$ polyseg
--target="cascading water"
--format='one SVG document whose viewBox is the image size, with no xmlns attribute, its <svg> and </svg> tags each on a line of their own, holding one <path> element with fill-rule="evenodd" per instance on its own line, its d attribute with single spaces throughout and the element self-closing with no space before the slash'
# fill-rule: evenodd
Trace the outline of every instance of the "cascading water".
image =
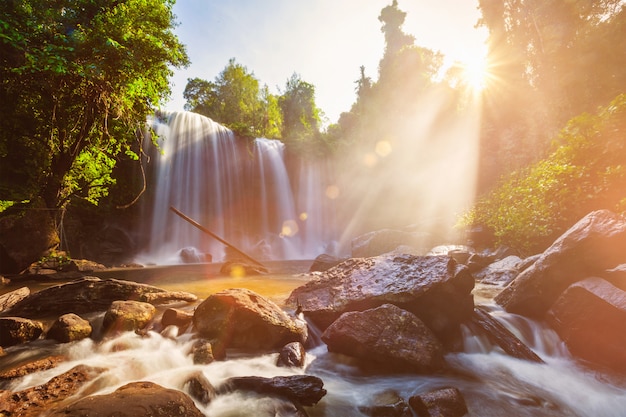
<svg viewBox="0 0 626 417">
<path fill-rule="evenodd" d="M 169 208 L 173 206 L 231 244 L 259 260 L 276 259 L 310 259 L 320 254 L 334 238 L 331 201 L 318 192 L 329 176 L 311 163 L 302 163 L 307 167 L 296 174 L 300 181 L 294 184 L 285 162 L 285 145 L 280 141 L 261 138 L 250 141 L 236 137 L 231 131 L 203 116 L 187 112 L 174 112 L 155 119 L 153 126 L 159 137 L 160 153 L 154 153 L 148 167 L 150 192 L 144 207 L 142 234 L 150 239 L 137 261 L 144 263 L 171 264 L 181 262 L 181 251 L 187 261 L 203 262 L 207 253 L 215 260 L 223 260 L 227 254 L 223 245 L 174 215 Z"/>
<path fill-rule="evenodd" d="M 166 387 L 186 391 L 184 380 L 194 372 L 201 372 L 215 387 L 235 376 L 258 376 L 269 377 L 300 374 L 315 375 L 322 379 L 327 393 L 317 405 L 305 408 L 309 417 L 363 417 L 369 415 L 364 411 L 378 394 L 392 390 L 405 400 L 414 394 L 451 385 L 460 390 L 467 404 L 470 417 L 500 417 L 504 416 L 527 417 L 622 417 L 626 408 L 626 381 L 616 376 L 587 369 L 573 360 L 557 336 L 541 323 L 504 312 L 488 299 L 486 306 L 497 319 L 537 353 L 546 362 L 539 364 L 509 357 L 485 338 L 465 328 L 464 352 L 447 354 L 446 358 L 449 368 L 447 372 L 429 375 L 409 374 L 377 374 L 362 371 L 353 361 L 344 356 L 328 352 L 323 344 L 308 350 L 304 369 L 276 367 L 277 352 L 250 356 L 234 354 L 224 361 L 216 361 L 206 365 L 196 365 L 190 352 L 196 336 L 190 329 L 179 335 L 173 326 L 165 329 L 160 333 L 150 331 L 145 337 L 130 331 L 100 343 L 87 339 L 77 342 L 51 346 L 44 342 L 9 357 L 18 362 L 46 351 L 48 355 L 62 355 L 68 359 L 57 367 L 19 378 L 3 388 L 18 391 L 41 384 L 79 364 L 106 368 L 85 390 L 90 394 L 106 394 L 131 381 L 150 381 Z M 245 392 L 218 395 L 209 405 L 196 404 L 208 417 L 273 416 L 271 398 Z M 299 282 L 290 282 L 288 286 L 278 291 L 279 299 Z M 269 279 L 280 285 L 280 277 Z M 292 279 L 306 281 L 300 275 Z M 170 289 L 187 289 L 181 286 Z"/>
</svg>

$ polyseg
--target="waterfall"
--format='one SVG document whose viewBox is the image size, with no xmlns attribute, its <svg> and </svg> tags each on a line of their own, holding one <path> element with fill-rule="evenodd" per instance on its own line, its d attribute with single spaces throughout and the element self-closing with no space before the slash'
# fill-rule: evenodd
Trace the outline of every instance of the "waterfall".
<svg viewBox="0 0 626 417">
<path fill-rule="evenodd" d="M 332 201 L 321 194 L 322 184 L 328 181 L 327 169 L 318 169 L 316 164 L 297 160 L 293 174 L 287 169 L 285 145 L 277 140 L 262 138 L 251 140 L 236 137 L 233 132 L 206 117 L 191 112 L 173 112 L 153 119 L 153 128 L 158 136 L 158 152 L 152 152 L 147 171 L 149 192 L 144 203 L 141 233 L 146 239 L 145 248 L 137 259 L 142 263 L 171 264 L 184 262 L 222 261 L 230 255 L 224 245 L 173 214 L 169 208 L 173 206 L 231 244 L 258 260 L 311 259 L 323 252 L 334 239 Z M 144 147 L 155 147 L 149 141 Z"/>
</svg>

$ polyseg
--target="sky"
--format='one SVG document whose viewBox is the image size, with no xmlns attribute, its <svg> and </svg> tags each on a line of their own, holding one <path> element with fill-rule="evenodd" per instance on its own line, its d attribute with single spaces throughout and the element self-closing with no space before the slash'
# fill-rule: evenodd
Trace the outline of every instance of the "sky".
<svg viewBox="0 0 626 417">
<path fill-rule="evenodd" d="M 243 65 L 259 80 L 261 85 L 266 84 L 272 93 L 278 94 L 294 72 L 300 75 L 301 79 L 315 86 L 317 106 L 325 113 L 325 124 L 337 122 L 341 112 L 348 111 L 355 100 L 355 81 L 360 78 L 360 67 L 365 65 L 365 74 L 375 81 L 378 77 L 378 63 L 384 53 L 384 38 L 378 18 L 383 7 L 391 4 L 391 0 L 178 0 L 173 9 L 179 23 L 174 32 L 186 47 L 191 63 L 187 68 L 175 70 L 172 80 L 172 98 L 165 106 L 166 110 L 181 111 L 185 103 L 183 92 L 189 77 L 213 81 L 226 66 L 230 58 Z M 399 9 L 408 13 L 402 30 L 415 37 L 415 44 L 443 53 L 448 61 L 466 62 L 484 54 L 485 28 L 476 29 L 475 25 L 480 16 L 477 6 L 479 0 L 398 0 Z"/>
</svg>

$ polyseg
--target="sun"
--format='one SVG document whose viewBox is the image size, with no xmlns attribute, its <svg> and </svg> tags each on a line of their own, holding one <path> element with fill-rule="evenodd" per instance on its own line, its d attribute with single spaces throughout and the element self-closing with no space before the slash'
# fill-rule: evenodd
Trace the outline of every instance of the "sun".
<svg viewBox="0 0 626 417">
<path fill-rule="evenodd" d="M 489 73 L 487 63 L 485 57 L 477 57 L 463 63 L 462 64 L 464 82 L 472 89 L 478 91 L 484 90 L 487 86 L 489 77 Z"/>
<path fill-rule="evenodd" d="M 487 49 L 481 48 L 469 51 L 461 57 L 458 58 L 454 65 L 457 70 L 457 75 L 461 84 L 476 92 L 480 92 L 487 88 L 491 78 L 487 55 Z"/>
</svg>

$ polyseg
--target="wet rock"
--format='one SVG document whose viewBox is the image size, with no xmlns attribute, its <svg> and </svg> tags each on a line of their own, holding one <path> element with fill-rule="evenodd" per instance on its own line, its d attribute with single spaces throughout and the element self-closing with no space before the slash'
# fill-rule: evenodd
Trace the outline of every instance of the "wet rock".
<svg viewBox="0 0 626 417">
<path fill-rule="evenodd" d="M 509 312 L 541 319 L 564 290 L 572 284 L 590 276 L 597 276 L 607 269 L 611 269 L 624 262 L 626 256 L 623 249 L 626 245 L 626 221 L 620 216 L 607 210 L 599 210 L 588 214 L 560 237 L 546 250 L 534 264 L 520 274 L 494 299 Z"/>
<path fill-rule="evenodd" d="M 111 394 L 103 395 L 97 395 L 86 397 L 68 406 L 60 408 L 51 413 L 48 417 L 108 417 L 112 416 L 121 417 L 204 417 L 203 413 L 197 408 L 190 397 L 180 391 L 165 388 L 150 382 L 133 382 L 121 387 Z"/>
<path fill-rule="evenodd" d="M 333 267 L 346 260 L 345 258 L 339 258 L 332 255 L 326 254 L 322 254 L 317 256 L 310 267 L 309 272 L 318 272 L 325 271 Z"/>
<path fill-rule="evenodd" d="M 444 364 L 442 345 L 428 327 L 413 314 L 390 304 L 386 304 L 377 308 L 360 312 L 351 312 L 345 313 L 323 332 L 322 339 L 327 345 L 330 352 L 336 352 L 360 359 L 366 363 L 382 367 L 385 371 L 408 372 L 430 372 L 440 370 Z"/>
<path fill-rule="evenodd" d="M 164 328 L 171 325 L 176 326 L 182 331 L 186 330 L 192 322 L 193 317 L 193 313 L 173 308 L 169 308 L 164 311 L 162 316 L 161 323 Z"/>
<path fill-rule="evenodd" d="M 511 282 L 520 272 L 519 266 L 522 261 L 522 259 L 517 256 L 511 255 L 490 264 L 484 268 L 478 271 L 473 273 L 474 278 L 478 281 L 486 284 L 504 286 Z"/>
<path fill-rule="evenodd" d="M 30 361 L 0 372 L 0 384 L 33 373 L 50 369 L 55 367 L 60 363 L 67 359 L 63 356 L 53 356 Z"/>
<path fill-rule="evenodd" d="M 370 232 L 359 236 L 353 239 L 351 243 L 351 253 L 353 258 L 371 257 L 381 255 L 392 251 L 401 246 L 406 246 L 418 248 L 423 247 L 428 235 L 418 232 L 411 232 L 388 229 L 384 229 L 376 231 Z"/>
<path fill-rule="evenodd" d="M 478 306 L 475 310 L 471 322 L 475 327 L 482 330 L 491 342 L 499 346 L 508 354 L 513 357 L 538 363 L 543 363 L 543 360 L 510 331 L 490 314 L 485 308 Z"/>
<path fill-rule="evenodd" d="M 30 295 L 30 289 L 27 287 L 23 287 L 13 291 L 0 295 L 0 313 L 10 308 L 16 304 Z"/>
<path fill-rule="evenodd" d="M 323 387 L 323 382 L 320 378 L 309 375 L 294 375 L 290 376 L 280 376 L 269 378 L 254 376 L 229 378 L 217 391 L 221 393 L 230 392 L 238 390 L 251 391 L 261 394 L 267 394 L 285 397 L 300 405 L 311 406 L 316 404 L 326 395 L 326 391 Z"/>
<path fill-rule="evenodd" d="M 193 364 L 207 364 L 212 363 L 215 359 L 212 346 L 209 340 L 202 339 L 195 342 L 192 348 Z"/>
<path fill-rule="evenodd" d="M 467 414 L 468 410 L 464 399 L 458 388 L 447 387 L 410 397 L 409 402 L 410 406 L 416 411 L 418 417 L 461 417 Z"/>
<path fill-rule="evenodd" d="M 547 321 L 555 330 L 564 341 L 572 354 L 584 360 L 621 372 L 626 372 L 626 332 L 623 327 L 626 322 L 626 292 L 599 278 L 588 278 L 572 285 L 564 292 L 554 304 L 547 315 Z"/>
<path fill-rule="evenodd" d="M 41 417 L 46 412 L 51 410 L 75 394 L 88 382 L 96 378 L 104 369 L 83 365 L 79 365 L 66 372 L 53 378 L 44 384 L 27 389 L 22 391 L 16 392 L 5 391 L 0 393 L 0 416 Z M 85 414 L 54 414 L 58 416 L 76 416 Z"/>
<path fill-rule="evenodd" d="M 8 347 L 24 343 L 38 339 L 43 332 L 43 323 L 19 317 L 0 317 L 0 346 L 4 347 Z"/>
<path fill-rule="evenodd" d="M 199 334 L 210 339 L 217 339 L 226 348 L 239 348 L 256 350 L 265 349 L 277 349 L 290 342 L 296 341 L 305 342 L 307 335 L 306 323 L 293 319 L 273 302 L 262 296 L 246 289 L 229 289 L 212 295 L 202 302 L 195 310 L 193 319 L 194 327 Z"/>
<path fill-rule="evenodd" d="M 385 391 L 375 395 L 372 401 L 372 404 L 367 406 L 359 407 L 360 411 L 369 416 L 374 417 L 412 417 L 413 415 L 407 402 L 399 396 L 397 392 L 393 391 Z"/>
<path fill-rule="evenodd" d="M 197 401 L 204 406 L 208 405 L 217 395 L 215 388 L 201 371 L 197 371 L 190 375 L 183 386 L 188 392 L 192 399 Z"/>
<path fill-rule="evenodd" d="M 53 339 L 61 343 L 71 342 L 83 339 L 88 337 L 92 334 L 92 329 L 91 325 L 88 321 L 73 313 L 69 313 L 61 316 L 52 324 L 46 335 L 46 339 Z"/>
<path fill-rule="evenodd" d="M 171 301 L 181 301 L 192 302 L 197 300 L 196 296 L 191 293 L 166 291 L 149 285 L 113 279 L 104 280 L 94 277 L 85 277 L 71 282 L 50 287 L 32 294 L 0 314 L 32 318 L 71 313 L 79 314 L 107 310 L 112 302 L 118 300 L 131 300 L 147 302 L 153 304 L 159 304 Z"/>
<path fill-rule="evenodd" d="M 471 291 L 474 285 L 474 279 L 465 266 L 457 264 L 452 258 L 444 256 L 419 256 L 392 253 L 386 255 L 369 258 L 350 259 L 323 273 L 318 277 L 293 291 L 286 302 L 295 307 L 298 302 L 305 316 L 323 330 L 342 314 L 349 311 L 360 311 L 377 307 L 384 304 L 393 304 L 416 315 L 446 343 L 457 337 L 459 333 L 459 324 L 471 316 L 474 306 Z"/>
<path fill-rule="evenodd" d="M 306 358 L 306 352 L 304 347 L 302 343 L 298 342 L 291 342 L 286 345 L 280 350 L 279 355 L 277 361 L 277 366 L 282 367 L 293 367 L 300 368 L 304 367 L 305 362 Z"/>
<path fill-rule="evenodd" d="M 103 321 L 103 328 L 105 332 L 117 332 L 141 330 L 147 326 L 154 316 L 156 312 L 156 308 L 151 304 L 143 302 L 133 301 L 114 301 L 106 312 Z"/>
</svg>

